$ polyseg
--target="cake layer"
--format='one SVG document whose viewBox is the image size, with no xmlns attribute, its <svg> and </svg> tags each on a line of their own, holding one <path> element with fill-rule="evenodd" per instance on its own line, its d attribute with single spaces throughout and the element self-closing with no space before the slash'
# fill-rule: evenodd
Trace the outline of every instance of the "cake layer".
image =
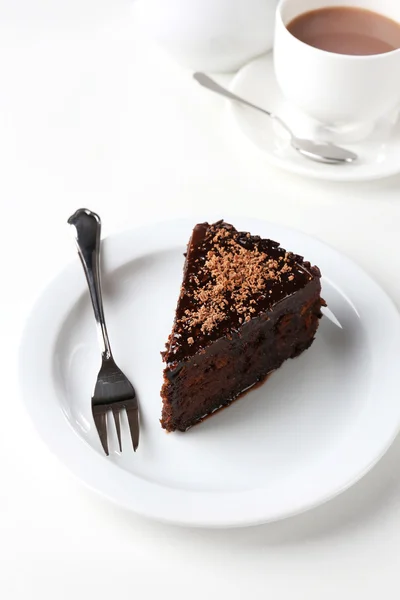
<svg viewBox="0 0 400 600">
<path fill-rule="evenodd" d="M 177 430 L 184 431 L 218 408 L 228 405 L 250 387 L 265 379 L 268 374 L 280 367 L 286 359 L 296 357 L 311 345 L 317 329 L 321 312 L 320 289 L 317 281 L 313 281 L 303 290 L 299 292 L 301 304 L 300 311 L 291 299 L 285 300 L 272 316 L 262 315 L 244 325 L 239 332 L 234 333 L 231 339 L 223 336 L 206 351 L 200 352 L 187 361 L 182 361 L 172 370 L 166 370 L 166 377 L 162 392 L 165 399 L 162 415 L 162 426 L 169 431 Z"/>
</svg>

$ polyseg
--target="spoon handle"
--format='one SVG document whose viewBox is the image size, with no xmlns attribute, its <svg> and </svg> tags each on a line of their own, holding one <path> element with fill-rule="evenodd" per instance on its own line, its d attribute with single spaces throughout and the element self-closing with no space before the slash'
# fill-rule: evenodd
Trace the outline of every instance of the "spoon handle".
<svg viewBox="0 0 400 600">
<path fill-rule="evenodd" d="M 286 125 L 278 116 L 273 113 L 254 104 L 236 95 L 220 85 L 204 73 L 197 72 L 192 76 L 199 84 L 208 89 L 214 92 L 252 108 L 261 112 L 274 119 L 279 122 L 282 127 L 292 136 L 293 135 L 290 129 Z"/>
</svg>

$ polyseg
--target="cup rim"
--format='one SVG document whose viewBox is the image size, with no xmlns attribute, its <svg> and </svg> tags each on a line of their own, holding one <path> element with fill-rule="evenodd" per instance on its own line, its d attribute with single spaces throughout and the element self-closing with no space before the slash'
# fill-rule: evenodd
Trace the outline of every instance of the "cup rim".
<svg viewBox="0 0 400 600">
<path fill-rule="evenodd" d="M 400 53 L 400 48 L 397 48 L 388 52 L 365 55 L 356 55 L 333 52 L 321 49 L 306 43 L 300 40 L 289 31 L 282 17 L 282 7 L 286 0 L 280 0 L 276 9 L 276 20 L 279 21 L 289 36 L 299 44 L 321 54 L 331 56 L 337 59 L 344 60 L 348 60 L 350 59 L 355 61 L 376 60 L 382 59 L 382 57 L 385 57 Z"/>
</svg>

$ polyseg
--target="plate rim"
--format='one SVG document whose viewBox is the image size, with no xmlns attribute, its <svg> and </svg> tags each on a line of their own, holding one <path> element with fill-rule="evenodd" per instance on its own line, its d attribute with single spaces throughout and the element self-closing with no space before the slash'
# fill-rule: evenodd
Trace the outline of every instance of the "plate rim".
<svg viewBox="0 0 400 600">
<path fill-rule="evenodd" d="M 47 299 L 60 284 L 64 285 L 67 274 L 74 278 L 78 272 L 80 278 L 78 288 L 85 289 L 85 283 L 78 260 L 72 261 L 63 267 L 47 285 L 36 300 L 26 319 L 20 343 L 18 361 L 18 377 L 22 401 L 37 432 L 53 454 L 85 485 L 114 503 L 145 517 L 172 524 L 196 527 L 221 528 L 255 525 L 283 519 L 309 510 L 330 500 L 350 487 L 359 480 L 375 465 L 391 446 L 400 429 L 400 409 L 397 422 L 390 437 L 382 445 L 381 450 L 350 479 L 330 493 L 317 498 L 305 505 L 301 505 L 277 515 L 257 514 L 224 514 L 209 516 L 195 514 L 196 502 L 194 498 L 200 496 L 204 500 L 206 495 L 230 497 L 234 494 L 241 494 L 241 499 L 245 501 L 252 492 L 226 492 L 222 493 L 179 490 L 173 490 L 172 496 L 184 495 L 190 509 L 184 514 L 173 511 L 173 515 L 160 512 L 152 501 L 151 506 L 141 507 L 124 500 L 102 487 L 97 478 L 98 474 L 116 467 L 111 463 L 106 464 L 106 459 L 91 448 L 71 427 L 60 408 L 59 412 L 69 433 L 75 436 L 74 451 L 73 461 L 58 445 L 54 447 L 55 439 L 46 428 L 31 397 L 43 392 L 41 385 L 32 393 L 30 387 L 32 380 L 31 362 L 26 363 L 26 358 L 31 356 L 35 348 L 34 333 L 40 323 L 36 317 L 42 313 L 45 305 L 48 317 Z M 230 220 L 234 222 L 245 219 L 249 223 L 254 223 L 248 228 L 256 231 L 257 226 L 283 232 L 322 247 L 330 254 L 347 263 L 372 285 L 392 312 L 391 317 L 395 319 L 395 330 L 400 333 L 400 315 L 394 302 L 380 285 L 354 261 L 336 249 L 315 237 L 295 229 L 261 219 L 235 216 Z M 173 229 L 174 224 L 184 228 L 189 236 L 195 222 L 202 222 L 194 217 L 155 222 L 117 232 L 104 238 L 105 245 L 111 249 L 113 244 L 129 237 L 132 248 L 130 261 L 141 254 L 133 250 L 139 233 L 145 237 L 166 225 Z M 94 475 L 89 482 L 83 470 L 77 467 L 83 458 L 75 455 L 75 448 L 83 452 L 84 445 L 91 456 L 90 462 Z M 148 489 L 159 493 L 161 488 L 165 493 L 165 486 L 148 482 Z M 135 479 L 134 474 L 118 469 L 123 474 L 121 481 L 126 483 L 127 478 Z M 53 365 L 49 365 L 50 372 Z"/>
</svg>

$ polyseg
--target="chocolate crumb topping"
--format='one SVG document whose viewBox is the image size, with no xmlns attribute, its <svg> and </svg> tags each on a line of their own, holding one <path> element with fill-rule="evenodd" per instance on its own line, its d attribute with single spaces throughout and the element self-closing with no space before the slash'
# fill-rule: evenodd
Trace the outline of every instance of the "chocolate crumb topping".
<svg viewBox="0 0 400 600">
<path fill-rule="evenodd" d="M 290 257 L 287 253 L 278 260 L 269 256 L 266 252 L 260 250 L 258 245 L 248 248 L 243 246 L 237 241 L 237 237 L 232 230 L 214 225 L 209 228 L 213 243 L 211 249 L 207 251 L 205 263 L 200 267 L 198 275 L 192 275 L 192 281 L 198 284 L 199 278 L 203 283 L 203 287 L 199 289 L 195 288 L 183 291 L 193 300 L 193 310 L 186 310 L 180 322 L 186 330 L 199 326 L 202 333 L 210 333 L 216 325 L 226 319 L 229 311 L 238 313 L 246 321 L 250 320 L 250 313 L 256 312 L 250 304 L 255 303 L 254 295 L 265 291 L 268 281 L 279 281 L 280 274 L 289 272 L 293 269 L 289 262 Z"/>
<path fill-rule="evenodd" d="M 242 232 L 237 231 L 232 225 L 220 221 L 211 225 L 207 223 L 196 225 L 188 248 L 184 278 L 176 318 L 173 338 L 170 343 L 167 361 L 178 360 L 184 345 L 186 352 L 189 346 L 191 354 L 226 332 L 239 327 L 269 309 L 275 303 L 293 293 L 317 274 L 309 264 L 304 262 L 302 258 L 280 248 L 278 243 Z M 177 339 L 176 334 L 182 337 Z"/>
</svg>

